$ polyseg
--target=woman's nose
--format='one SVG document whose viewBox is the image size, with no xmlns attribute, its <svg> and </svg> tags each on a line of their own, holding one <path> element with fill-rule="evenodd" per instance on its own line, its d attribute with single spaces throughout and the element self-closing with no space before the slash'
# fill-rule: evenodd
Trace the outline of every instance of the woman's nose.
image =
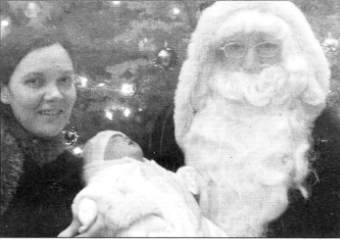
<svg viewBox="0 0 340 239">
<path fill-rule="evenodd" d="M 243 59 L 242 68 L 248 73 L 255 73 L 259 71 L 260 69 L 260 64 L 259 59 L 257 56 L 256 52 L 254 48 L 250 48 L 247 52 Z"/>
<path fill-rule="evenodd" d="M 58 86 L 56 85 L 50 85 L 46 87 L 45 95 L 44 96 L 45 100 L 55 100 L 62 99 L 63 97 L 63 95 L 60 90 Z"/>
</svg>

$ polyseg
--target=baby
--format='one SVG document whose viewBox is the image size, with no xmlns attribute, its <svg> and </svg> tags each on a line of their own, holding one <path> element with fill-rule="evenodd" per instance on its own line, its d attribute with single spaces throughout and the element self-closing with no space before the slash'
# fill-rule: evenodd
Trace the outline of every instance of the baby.
<svg viewBox="0 0 340 239">
<path fill-rule="evenodd" d="M 120 132 L 112 131 L 104 131 L 99 133 L 85 144 L 83 155 L 85 164 L 83 176 L 86 186 L 75 198 L 72 206 L 73 220 L 69 227 L 59 234 L 59 237 L 187 237 L 210 237 L 227 236 L 224 232 L 203 216 L 193 194 L 198 195 L 203 184 L 198 174 L 190 167 L 181 167 L 176 174 L 161 167 L 156 163 L 143 158 L 143 154 L 139 145 L 132 141 L 125 135 Z"/>
</svg>

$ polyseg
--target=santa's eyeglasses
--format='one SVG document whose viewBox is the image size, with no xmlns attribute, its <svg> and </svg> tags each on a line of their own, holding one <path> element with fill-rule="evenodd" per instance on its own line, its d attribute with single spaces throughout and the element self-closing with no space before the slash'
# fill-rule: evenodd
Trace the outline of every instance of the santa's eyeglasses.
<svg viewBox="0 0 340 239">
<path fill-rule="evenodd" d="M 223 46 L 221 49 L 224 53 L 226 57 L 231 58 L 243 58 L 247 53 L 249 49 L 255 48 L 256 53 L 261 57 L 266 58 L 274 57 L 275 56 L 279 54 L 281 50 L 281 46 L 275 43 L 269 42 L 262 42 L 252 46 L 248 46 L 240 43 L 235 42 L 231 42 Z"/>
</svg>

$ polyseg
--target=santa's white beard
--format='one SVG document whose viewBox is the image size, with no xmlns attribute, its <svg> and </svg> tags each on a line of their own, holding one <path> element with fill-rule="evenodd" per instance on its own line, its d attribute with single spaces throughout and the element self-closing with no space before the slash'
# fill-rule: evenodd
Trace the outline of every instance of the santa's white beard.
<svg viewBox="0 0 340 239">
<path fill-rule="evenodd" d="M 308 166 L 307 153 L 310 147 L 309 137 L 311 120 L 309 116 L 305 116 L 305 111 L 299 96 L 306 89 L 306 79 L 293 77 L 287 74 L 279 67 L 271 67 L 263 71 L 260 76 L 252 77 L 241 73 L 227 74 L 223 73 L 215 75 L 211 80 L 211 88 L 213 92 L 207 101 L 205 108 L 196 114 L 189 131 L 183 140 L 186 164 L 194 166 L 208 182 L 202 193 L 200 200 L 201 207 L 205 215 L 225 230 L 227 234 L 233 237 L 255 236 L 263 236 L 269 222 L 280 216 L 286 210 L 288 203 L 287 194 L 289 188 L 296 187 L 306 194 L 302 186 L 303 180 L 308 172 Z"/>
</svg>

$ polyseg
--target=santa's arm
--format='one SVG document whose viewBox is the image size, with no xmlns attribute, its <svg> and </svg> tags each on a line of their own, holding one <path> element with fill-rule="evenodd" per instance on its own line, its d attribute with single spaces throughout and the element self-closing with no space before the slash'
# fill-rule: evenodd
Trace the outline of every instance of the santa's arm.
<svg viewBox="0 0 340 239">
<path fill-rule="evenodd" d="M 194 168 L 190 166 L 183 166 L 177 170 L 176 174 L 180 179 L 185 184 L 188 189 L 194 196 L 199 203 L 199 197 L 203 189 L 207 184 L 204 180 Z M 228 237 L 227 233 L 220 228 L 207 218 L 202 215 L 202 220 L 201 229 L 204 233 L 205 238 L 206 237 Z"/>
<path fill-rule="evenodd" d="M 199 197 L 200 193 L 201 193 L 202 189 L 205 185 L 204 179 L 198 173 L 192 166 L 182 166 L 184 167 L 180 167 L 176 172 L 177 177 L 183 182 L 189 191 L 189 192 L 195 196 L 195 198 Z"/>
</svg>

